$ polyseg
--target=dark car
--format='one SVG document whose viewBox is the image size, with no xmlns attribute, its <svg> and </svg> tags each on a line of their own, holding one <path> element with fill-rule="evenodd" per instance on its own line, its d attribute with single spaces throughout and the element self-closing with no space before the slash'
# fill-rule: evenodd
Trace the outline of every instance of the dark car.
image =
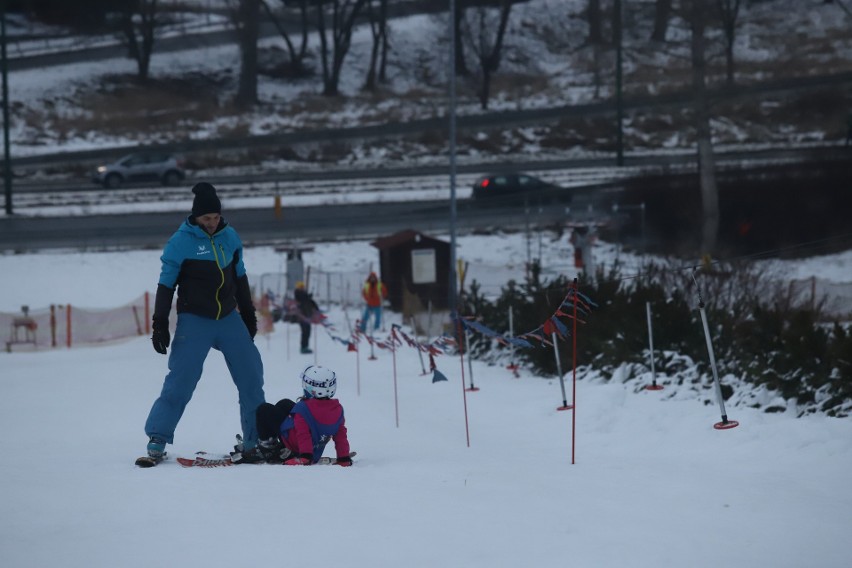
<svg viewBox="0 0 852 568">
<path fill-rule="evenodd" d="M 157 181 L 164 185 L 175 185 L 187 177 L 181 160 L 169 153 L 155 152 L 140 152 L 127 155 L 110 164 L 98 166 L 92 177 L 93 181 L 108 188 L 114 188 L 124 183 L 132 181 Z"/>
<path fill-rule="evenodd" d="M 484 176 L 478 179 L 473 187 L 473 197 L 477 200 L 496 200 L 507 201 L 517 199 L 531 199 L 535 201 L 562 202 L 571 202 L 570 190 L 523 173 L 510 173 L 508 174 L 496 174 Z"/>
</svg>

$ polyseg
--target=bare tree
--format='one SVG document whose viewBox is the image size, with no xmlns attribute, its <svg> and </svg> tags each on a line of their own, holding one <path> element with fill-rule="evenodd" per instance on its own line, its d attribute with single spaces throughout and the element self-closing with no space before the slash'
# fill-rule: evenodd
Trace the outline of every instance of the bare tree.
<svg viewBox="0 0 852 568">
<path fill-rule="evenodd" d="M 240 72 L 237 93 L 234 101 L 239 107 L 246 108 L 257 103 L 258 95 L 257 83 L 258 57 L 257 43 L 259 34 L 259 16 L 261 0 L 230 0 L 231 19 L 236 29 L 241 58 Z M 233 4 L 238 1 L 237 7 Z"/>
<path fill-rule="evenodd" d="M 852 9 L 849 8 L 843 0 L 824 0 L 824 4 L 834 4 L 838 6 L 847 16 L 852 17 Z"/>
<path fill-rule="evenodd" d="M 725 38 L 726 79 L 727 85 L 733 85 L 735 80 L 734 45 L 736 37 L 736 31 L 741 0 L 716 0 L 722 26 Z"/>
<path fill-rule="evenodd" d="M 708 8 L 705 0 L 689 0 L 690 8 L 692 76 L 694 123 L 696 138 L 702 210 L 701 248 L 703 253 L 713 253 L 716 246 L 719 223 L 719 198 L 716 177 L 709 104 L 706 86 L 706 48 L 705 31 L 708 14 Z"/>
<path fill-rule="evenodd" d="M 284 41 L 287 47 L 289 58 L 289 75 L 293 77 L 301 77 L 307 75 L 309 71 L 305 63 L 307 55 L 309 25 L 308 10 L 308 0 L 280 0 L 286 6 L 296 3 L 299 10 L 301 26 L 300 29 L 301 35 L 298 48 L 292 39 L 290 34 L 277 18 L 267 2 L 261 0 L 261 4 L 268 18 L 276 28 Z"/>
<path fill-rule="evenodd" d="M 453 23 L 454 27 L 455 47 L 455 71 L 457 76 L 464 77 L 469 76 L 469 70 L 467 69 L 466 60 L 464 53 L 464 43 L 462 35 L 462 21 L 464 17 L 464 12 L 467 6 L 466 0 L 457 0 L 454 5 L 456 10 L 452 16 L 454 19 Z"/>
<path fill-rule="evenodd" d="M 157 14 L 158 10 L 157 0 L 140 0 L 136 1 L 124 1 L 120 3 L 121 15 L 121 27 L 123 36 L 128 48 L 129 56 L 137 62 L 137 76 L 142 82 L 149 78 L 150 62 L 153 51 L 155 39 L 155 31 L 158 24 Z"/>
<path fill-rule="evenodd" d="M 479 91 L 479 98 L 482 109 L 487 109 L 490 96 L 490 89 L 492 76 L 499 68 L 501 57 L 504 37 L 514 0 L 501 0 L 497 9 L 497 26 L 494 25 L 493 16 L 493 10 L 483 7 L 468 11 L 465 15 L 462 26 L 465 30 L 465 39 L 470 43 L 469 47 L 477 59 L 481 81 Z M 473 13 L 471 18 L 469 12 Z"/>
<path fill-rule="evenodd" d="M 588 0 L 587 11 L 587 19 L 589 28 L 588 37 L 588 43 L 594 46 L 599 45 L 603 43 L 603 20 L 600 0 Z"/>
<path fill-rule="evenodd" d="M 655 0 L 655 12 L 653 32 L 652 31 L 651 39 L 657 42 L 661 42 L 665 41 L 670 16 L 672 9 L 672 0 Z"/>
<path fill-rule="evenodd" d="M 375 90 L 378 76 L 378 81 L 382 82 L 386 81 L 386 63 L 388 48 L 388 29 L 387 8 L 388 0 L 377 0 L 379 6 L 374 9 L 373 0 L 367 0 L 367 9 L 373 41 L 370 57 L 370 62 L 364 87 L 367 90 Z"/>
<path fill-rule="evenodd" d="M 365 6 L 368 0 L 316 0 L 316 24 L 320 41 L 320 52 L 323 74 L 323 94 L 327 96 L 336 96 L 339 92 L 339 86 L 340 76 L 344 60 L 351 46 L 351 38 L 355 21 Z M 326 24 L 326 6 L 330 7 L 331 26 L 330 31 Z"/>
</svg>

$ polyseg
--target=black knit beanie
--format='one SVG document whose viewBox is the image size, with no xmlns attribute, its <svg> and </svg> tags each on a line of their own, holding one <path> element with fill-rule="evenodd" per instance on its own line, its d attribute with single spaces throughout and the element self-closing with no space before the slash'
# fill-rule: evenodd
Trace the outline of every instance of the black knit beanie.
<svg viewBox="0 0 852 568">
<path fill-rule="evenodd" d="M 192 208 L 192 215 L 196 217 L 211 213 L 221 213 L 221 203 L 216 193 L 216 189 L 212 184 L 205 182 L 199 182 L 191 189 L 195 196 Z"/>
</svg>

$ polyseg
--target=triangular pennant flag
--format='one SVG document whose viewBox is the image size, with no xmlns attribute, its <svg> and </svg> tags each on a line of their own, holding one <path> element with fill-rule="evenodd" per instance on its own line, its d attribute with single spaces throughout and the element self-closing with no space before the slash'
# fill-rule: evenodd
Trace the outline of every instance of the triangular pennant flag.
<svg viewBox="0 0 852 568">
<path fill-rule="evenodd" d="M 472 320 L 462 320 L 465 326 L 481 333 L 489 337 L 495 337 L 499 335 L 498 333 L 484 325 L 479 322 Z"/>
<path fill-rule="evenodd" d="M 353 342 L 349 342 L 347 347 L 347 351 L 350 352 L 354 351 L 357 352 L 358 350 L 357 345 Z"/>
<path fill-rule="evenodd" d="M 523 335 L 531 337 L 543 342 L 546 342 L 544 335 L 540 333 L 541 327 L 538 328 Z"/>
<path fill-rule="evenodd" d="M 438 370 L 434 368 L 432 382 L 433 383 L 441 381 L 445 381 L 449 380 Z"/>
<path fill-rule="evenodd" d="M 506 338 L 506 341 L 517 346 L 525 348 L 532 348 L 533 346 L 532 344 L 524 339 L 516 337 Z"/>
<path fill-rule="evenodd" d="M 556 328 L 559 335 L 564 336 L 568 335 L 568 330 L 566 326 L 554 316 L 551 320 Z"/>
</svg>

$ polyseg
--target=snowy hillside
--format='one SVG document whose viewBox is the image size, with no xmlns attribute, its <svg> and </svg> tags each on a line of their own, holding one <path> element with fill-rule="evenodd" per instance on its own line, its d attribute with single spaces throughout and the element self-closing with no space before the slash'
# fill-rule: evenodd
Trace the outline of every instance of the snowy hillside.
<svg viewBox="0 0 852 568">
<path fill-rule="evenodd" d="M 296 80 L 263 74 L 259 78 L 259 106 L 246 113 L 232 106 L 239 68 L 239 52 L 233 44 L 166 53 L 153 51 L 150 83 L 140 86 L 134 79 L 135 63 L 125 57 L 10 73 L 10 95 L 14 108 L 12 129 L 13 157 L 103 147 L 178 143 L 182 141 L 379 124 L 440 117 L 447 115 L 447 23 L 445 15 L 416 15 L 391 21 L 388 81 L 375 94 L 362 91 L 371 45 L 370 31 L 365 27 L 355 32 L 341 79 L 341 97 L 321 97 L 320 62 L 314 51 L 308 61 L 317 74 Z M 534 0 L 513 6 L 500 72 L 495 76 L 490 111 L 510 111 L 602 102 L 613 98 L 614 53 L 609 43 L 596 55 L 587 43 L 586 0 Z M 778 1 L 742 3 L 735 46 L 738 84 L 745 86 L 773 80 L 852 72 L 852 44 L 848 35 L 849 18 L 837 3 Z M 713 127 L 717 148 L 746 145 L 773 146 L 833 143 L 842 141 L 850 92 L 845 84 L 803 94 L 781 93 L 715 106 Z M 474 163 L 514 159 L 551 159 L 612 153 L 612 117 L 601 116 L 461 133 L 458 159 Z M 210 170 L 240 163 L 270 168 L 390 165 L 445 162 L 446 141 L 421 137 L 346 144 L 314 145 L 247 151 L 238 158 L 201 154 L 192 157 L 196 166 Z M 665 44 L 649 42 L 654 2 L 625 3 L 625 95 L 634 96 L 662 95 L 689 86 L 688 26 L 675 9 Z M 624 136 L 629 152 L 691 149 L 691 127 L 678 110 L 627 113 Z M 458 112 L 460 116 L 479 114 L 475 65 L 470 51 L 471 78 L 458 82 Z M 725 77 L 719 30 L 710 31 L 711 86 L 721 86 Z M 279 36 L 260 41 L 262 68 L 281 64 L 287 49 Z M 189 32 L 224 23 L 218 18 L 201 22 L 205 26 L 186 28 Z M 319 45 L 315 34 L 308 44 L 313 51 Z"/>
<path fill-rule="evenodd" d="M 540 377 L 523 368 L 516 379 L 507 368 L 445 354 L 436 357 L 437 368 L 449 380 L 435 382 L 414 349 L 379 350 L 371 361 L 368 347 L 351 353 L 332 336 L 345 336 L 358 308 L 333 305 L 329 311 L 330 330 L 314 329 L 315 354 L 299 355 L 297 329 L 283 324 L 256 340 L 264 363 L 266 399 L 299 396 L 299 373 L 311 363 L 335 369 L 356 463 L 352 468 L 248 465 L 217 469 L 182 469 L 172 459 L 199 451 L 228 452 L 239 429 L 236 392 L 220 353 L 210 352 L 201 382 L 179 425 L 166 463 L 144 471 L 132 463 L 145 449 L 144 421 L 167 373 L 167 359 L 153 351 L 149 337 L 51 350 L 0 352 L 0 504 L 2 567 L 141 568 L 182 565 L 206 567 L 275 566 L 378 568 L 490 568 L 506 566 L 632 568 L 689 567 L 846 568 L 852 564 L 848 535 L 852 525 L 852 420 L 765 412 L 750 406 L 747 396 L 733 399 L 726 413 L 740 425 L 724 432 L 713 428 L 720 416 L 715 402 L 658 376 L 662 391 L 648 391 L 649 372 L 625 381 L 604 381 L 580 368 L 575 385 L 567 362 L 564 379 L 574 410 L 558 411 L 562 398 L 559 377 Z M 104 78 L 133 73 L 131 61 L 118 58 L 101 63 L 11 73 L 11 95 L 16 107 L 13 135 L 16 155 L 173 140 L 176 135 L 159 120 L 139 133 L 110 129 L 105 99 L 93 96 Z M 160 250 L 84 253 L 64 250 L 33 254 L 0 254 L 0 312 L 68 303 L 94 309 L 118 306 L 157 285 Z M 440 82 L 418 99 L 407 71 L 425 72 L 403 60 L 394 69 L 406 101 L 383 105 L 357 93 L 361 66 L 346 78 L 347 97 L 314 114 L 311 86 L 263 82 L 263 105 L 253 117 L 237 116 L 224 103 L 211 119 L 181 122 L 181 136 L 208 137 L 221 132 L 261 132 L 306 126 L 348 124 L 386 114 L 404 119 L 444 111 Z M 458 255 L 492 297 L 537 246 L 546 275 L 575 275 L 568 236 L 541 235 L 534 246 L 521 235 L 461 236 Z M 319 270 L 367 273 L 379 258 L 368 242 L 317 243 L 305 261 Z M 830 4 L 785 1 L 745 3 L 749 12 L 772 15 L 771 22 L 820 23 L 832 38 L 845 23 Z M 226 46 L 168 58 L 155 55 L 152 68 L 164 83 L 181 73 L 211 73 L 212 65 L 235 67 L 236 48 Z M 852 255 L 845 253 L 799 261 L 766 261 L 766 267 L 794 276 L 848 282 Z M 547 96 L 526 98 L 524 104 L 547 104 L 589 96 L 588 84 L 574 90 L 564 62 L 543 57 L 540 63 L 554 77 Z M 430 52 L 442 20 L 417 16 L 394 32 Z M 246 250 L 246 265 L 253 278 L 282 271 L 283 256 L 267 246 Z M 517 6 L 527 19 L 559 9 L 569 23 L 583 1 L 538 0 Z M 419 154 L 436 159 L 429 149 L 361 148 L 354 153 L 363 165 Z M 634 268 L 642 261 L 610 243 L 597 243 L 598 262 Z M 761 59 L 779 54 L 747 33 L 741 48 L 752 55 L 750 70 L 759 78 Z M 849 33 L 837 40 L 828 60 L 848 64 Z M 823 140 L 826 132 L 817 128 L 791 138 Z M 548 152 L 533 141 L 522 150 L 542 155 Z M 497 107 L 519 104 L 504 93 Z M 736 123 L 724 123 L 722 130 L 739 134 Z M 362 33 L 354 49 L 366 49 Z M 472 380 L 480 390 L 467 392 Z"/>
<path fill-rule="evenodd" d="M 112 344 L 37 352 L 0 353 L 0 423 L 4 460 L 0 467 L 0 549 L 9 568 L 62 565 L 71 568 L 171 566 L 176 563 L 226 568 L 235 565 L 297 563 L 308 568 L 340 563 L 355 567 L 509 566 L 519 564 L 618 567 L 694 566 L 846 567 L 852 560 L 845 542 L 852 520 L 848 473 L 852 467 L 852 421 L 766 413 L 743 406 L 728 407 L 728 414 L 741 425 L 728 431 L 713 430 L 719 408 L 678 394 L 663 376 L 664 391 L 638 390 L 649 374 L 627 384 L 578 375 L 575 414 L 561 410 L 560 382 L 477 362 L 470 368 L 451 355 L 438 356 L 435 363 L 449 381 L 433 383 L 413 349 L 379 350 L 375 362 L 367 359 L 369 351 L 349 352 L 324 331 L 316 333 L 316 355 L 297 355 L 297 330 L 278 324 L 270 336 L 257 339 L 265 367 L 267 400 L 299 395 L 298 372 L 316 362 L 337 370 L 352 446 L 360 453 L 353 468 L 324 467 L 244 466 L 210 470 L 182 469 L 172 460 L 150 470 L 137 470 L 132 462 L 145 448 L 143 422 L 166 373 L 166 359 L 154 352 L 147 337 Z M 94 308 L 118 305 L 156 282 L 159 250 L 109 253 L 10 255 L 0 257 L 0 311 L 14 311 L 20 303 L 72 302 Z M 220 354 L 211 351 L 202 380 L 169 448 L 171 456 L 227 451 L 239 427 L 236 393 Z M 367 243 L 320 245 L 306 260 L 331 270 L 364 270 L 377 254 Z M 480 264 L 523 252 L 523 238 L 462 238 L 460 256 Z M 247 251 L 249 270 L 260 273 L 278 270 L 281 257 L 269 248 Z M 836 255 L 809 266 L 827 277 L 849 265 Z M 347 335 L 344 315 L 338 306 L 330 311 L 334 334 Z M 567 258 L 550 269 L 571 273 Z M 464 392 L 472 379 L 480 391 Z"/>
</svg>

